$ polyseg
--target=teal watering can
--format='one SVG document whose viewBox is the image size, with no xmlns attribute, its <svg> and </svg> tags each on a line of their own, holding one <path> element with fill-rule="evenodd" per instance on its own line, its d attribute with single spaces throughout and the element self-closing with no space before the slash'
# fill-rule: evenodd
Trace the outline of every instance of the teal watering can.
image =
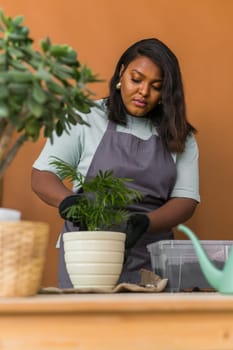
<svg viewBox="0 0 233 350">
<path fill-rule="evenodd" d="M 233 294 L 233 247 L 231 249 L 228 259 L 225 263 L 223 270 L 220 270 L 214 266 L 214 265 L 209 259 L 204 249 L 196 236 L 193 231 L 184 225 L 181 224 L 176 227 L 181 231 L 188 236 L 191 240 L 203 273 L 205 277 L 211 286 L 222 294 Z"/>
</svg>

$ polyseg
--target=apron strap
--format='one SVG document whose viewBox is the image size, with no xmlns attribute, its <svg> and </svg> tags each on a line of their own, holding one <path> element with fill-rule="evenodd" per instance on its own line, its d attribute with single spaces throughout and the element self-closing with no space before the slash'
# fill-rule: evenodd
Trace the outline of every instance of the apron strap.
<svg viewBox="0 0 233 350">
<path fill-rule="evenodd" d="M 114 122 L 110 120 L 108 121 L 108 125 L 107 129 L 110 130 L 116 130 L 117 128 L 117 124 Z"/>
</svg>

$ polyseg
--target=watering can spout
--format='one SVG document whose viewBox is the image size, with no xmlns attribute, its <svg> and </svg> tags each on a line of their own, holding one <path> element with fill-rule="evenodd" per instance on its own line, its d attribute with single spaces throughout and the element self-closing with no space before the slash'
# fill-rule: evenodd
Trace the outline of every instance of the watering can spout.
<svg viewBox="0 0 233 350">
<path fill-rule="evenodd" d="M 206 253 L 195 234 L 193 233 L 191 229 L 190 229 L 184 225 L 180 224 L 177 228 L 185 234 L 191 239 L 195 251 L 200 265 L 203 273 L 209 283 L 214 289 L 219 290 L 219 287 L 221 282 L 223 271 L 217 269 L 209 259 Z"/>
</svg>

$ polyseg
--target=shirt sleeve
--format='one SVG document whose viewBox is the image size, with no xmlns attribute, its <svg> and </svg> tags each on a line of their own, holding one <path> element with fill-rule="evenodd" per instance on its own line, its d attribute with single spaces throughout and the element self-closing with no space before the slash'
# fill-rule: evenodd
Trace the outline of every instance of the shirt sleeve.
<svg viewBox="0 0 233 350">
<path fill-rule="evenodd" d="M 178 154 L 176 158 L 177 176 L 176 182 L 170 197 L 176 197 L 191 198 L 200 203 L 199 184 L 199 166 L 198 161 L 199 155 L 198 146 L 195 137 L 192 135 L 187 137 L 184 151 L 182 154 Z"/>
<path fill-rule="evenodd" d="M 68 133 L 64 131 L 62 135 L 58 137 L 54 132 L 53 137 L 53 143 L 48 139 L 45 144 L 45 145 L 36 161 L 34 162 L 33 167 L 39 170 L 52 172 L 58 175 L 56 170 L 54 166 L 50 164 L 54 157 L 61 159 L 74 167 L 77 167 L 80 158 L 81 152 L 81 144 L 80 140 L 82 136 L 82 126 L 77 125 L 71 128 Z"/>
</svg>

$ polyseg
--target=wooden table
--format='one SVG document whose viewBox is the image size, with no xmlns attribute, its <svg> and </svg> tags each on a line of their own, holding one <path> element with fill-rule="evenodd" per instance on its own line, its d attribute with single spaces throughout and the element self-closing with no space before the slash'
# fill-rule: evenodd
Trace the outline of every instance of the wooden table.
<svg viewBox="0 0 233 350">
<path fill-rule="evenodd" d="M 34 297 L 22 298 L 0 298 L 0 350 L 7 350 L 106 350 L 124 349 L 135 350 L 174 350 L 178 349 L 187 350 L 224 350 L 233 349 L 233 296 L 223 296 L 216 293 L 121 293 L 117 294 L 73 294 L 51 295 L 38 295 Z"/>
</svg>

